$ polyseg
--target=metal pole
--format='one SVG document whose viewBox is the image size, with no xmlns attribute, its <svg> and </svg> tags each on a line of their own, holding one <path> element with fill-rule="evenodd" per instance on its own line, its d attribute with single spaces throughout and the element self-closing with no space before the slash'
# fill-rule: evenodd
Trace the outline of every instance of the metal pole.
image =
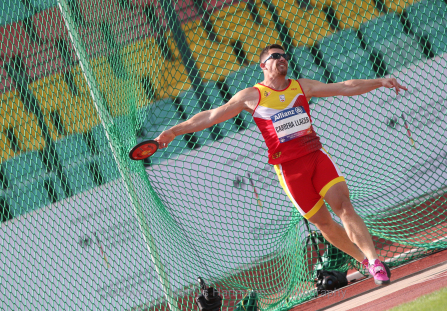
<svg viewBox="0 0 447 311">
<path fill-rule="evenodd" d="M 132 205 L 146 244 L 148 250 L 161 284 L 163 292 L 172 311 L 180 311 L 174 299 L 167 275 L 160 257 L 148 224 L 145 214 L 132 185 L 130 181 L 130 174 L 121 164 L 118 153 L 114 145 L 107 129 L 108 125 L 113 126 L 113 119 L 109 113 L 103 98 L 100 92 L 88 61 L 87 54 L 78 33 L 74 30 L 76 26 L 76 22 L 69 13 L 70 7 L 66 0 L 57 0 L 59 8 L 60 9 L 72 43 L 79 60 L 82 71 L 86 79 L 94 104 L 105 130 L 105 132 L 121 175 L 124 180 L 126 189 Z"/>
</svg>

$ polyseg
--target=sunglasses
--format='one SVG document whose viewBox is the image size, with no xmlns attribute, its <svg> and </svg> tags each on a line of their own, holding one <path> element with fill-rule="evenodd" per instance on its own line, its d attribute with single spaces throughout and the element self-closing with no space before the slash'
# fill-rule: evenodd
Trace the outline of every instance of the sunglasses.
<svg viewBox="0 0 447 311">
<path fill-rule="evenodd" d="M 288 55 L 284 53 L 285 54 L 277 53 L 273 53 L 263 62 L 264 64 L 270 59 L 280 59 L 282 56 L 287 62 L 290 58 L 289 55 Z"/>
</svg>

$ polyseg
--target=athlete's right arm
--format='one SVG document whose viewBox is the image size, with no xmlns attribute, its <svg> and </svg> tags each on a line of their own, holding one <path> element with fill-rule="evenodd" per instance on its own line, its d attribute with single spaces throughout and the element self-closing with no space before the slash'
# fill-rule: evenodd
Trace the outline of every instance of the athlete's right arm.
<svg viewBox="0 0 447 311">
<path fill-rule="evenodd" d="M 170 128 L 161 133 L 155 140 L 159 143 L 159 148 L 165 148 L 177 136 L 189 133 L 200 131 L 219 123 L 223 122 L 236 116 L 243 110 L 251 112 L 254 110 L 259 98 L 258 90 L 254 88 L 247 88 L 234 95 L 226 104 L 214 109 L 200 112 L 189 119 Z"/>
</svg>

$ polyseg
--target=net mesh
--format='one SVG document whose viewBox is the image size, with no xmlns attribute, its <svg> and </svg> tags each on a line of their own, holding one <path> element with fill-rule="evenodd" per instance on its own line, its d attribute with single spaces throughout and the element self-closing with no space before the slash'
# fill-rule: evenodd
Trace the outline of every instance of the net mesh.
<svg viewBox="0 0 447 311">
<path fill-rule="evenodd" d="M 191 117 L 195 113 L 220 106 L 241 90 L 263 80 L 258 54 L 261 48 L 272 43 L 282 44 L 290 56 L 288 77 L 314 79 L 325 83 L 393 76 L 410 89 L 399 96 L 384 88 L 356 97 L 314 98 L 310 101 L 314 127 L 347 180 L 353 205 L 369 228 L 381 259 L 394 266 L 446 246 L 446 134 L 447 1 L 443 0 L 218 0 L 4 0 L 0 6 L 1 145 L 0 194 L 2 275 L 0 304 L 3 310 L 48 309 L 194 310 L 198 276 L 217 288 L 224 298 L 222 310 L 242 310 L 239 301 L 255 293 L 260 310 L 286 310 L 316 296 L 314 280 L 316 269 L 360 269 L 358 262 L 330 247 L 314 227 L 305 222 L 280 187 L 272 166 L 267 163 L 266 146 L 250 115 L 246 112 L 201 132 L 183 135 L 145 161 L 130 161 L 127 153 L 136 143 L 156 137 L 162 131 Z"/>
</svg>

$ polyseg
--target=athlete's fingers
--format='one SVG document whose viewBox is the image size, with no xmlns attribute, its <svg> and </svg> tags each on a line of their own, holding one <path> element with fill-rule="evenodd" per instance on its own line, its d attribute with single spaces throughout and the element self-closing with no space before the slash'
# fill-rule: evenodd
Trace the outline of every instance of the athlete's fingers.
<svg viewBox="0 0 447 311">
<path fill-rule="evenodd" d="M 158 137 L 153 140 L 157 141 L 159 144 L 159 148 L 161 149 L 166 148 L 169 144 L 175 137 L 175 136 L 171 131 L 167 130 L 168 131 L 163 131 Z"/>
</svg>

